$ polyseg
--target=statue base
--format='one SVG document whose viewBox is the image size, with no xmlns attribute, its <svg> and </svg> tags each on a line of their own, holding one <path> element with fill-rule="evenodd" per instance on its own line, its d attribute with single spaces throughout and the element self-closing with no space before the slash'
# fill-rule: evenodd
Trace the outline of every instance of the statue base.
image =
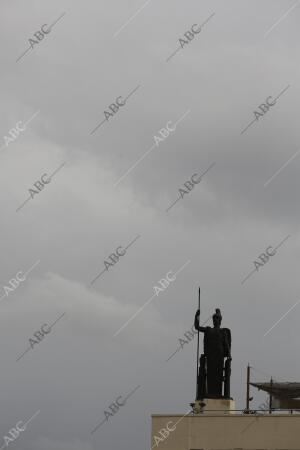
<svg viewBox="0 0 300 450">
<path fill-rule="evenodd" d="M 197 400 L 193 403 L 191 403 L 193 410 L 193 414 L 203 414 L 207 413 L 211 414 L 220 415 L 221 413 L 228 414 L 235 414 L 235 401 L 231 399 L 205 399 L 203 400 Z"/>
</svg>

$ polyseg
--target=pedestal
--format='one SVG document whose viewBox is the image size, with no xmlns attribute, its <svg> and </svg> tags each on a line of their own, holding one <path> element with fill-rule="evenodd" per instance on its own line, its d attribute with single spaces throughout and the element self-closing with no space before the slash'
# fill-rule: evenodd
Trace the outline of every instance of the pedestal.
<svg viewBox="0 0 300 450">
<path fill-rule="evenodd" d="M 211 416 L 213 414 L 218 415 L 223 414 L 235 414 L 235 401 L 231 399 L 206 399 L 202 400 L 196 400 L 192 405 L 194 414 L 204 414 L 208 412 Z"/>
</svg>

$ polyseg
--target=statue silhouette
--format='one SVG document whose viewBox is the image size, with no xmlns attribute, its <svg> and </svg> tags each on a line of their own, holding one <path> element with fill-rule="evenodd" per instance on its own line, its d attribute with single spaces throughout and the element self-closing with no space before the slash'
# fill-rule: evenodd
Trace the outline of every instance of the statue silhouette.
<svg viewBox="0 0 300 450">
<path fill-rule="evenodd" d="M 205 326 L 207 327 L 200 326 L 199 321 L 200 310 L 197 310 L 194 323 L 195 329 L 204 333 L 204 352 L 200 358 L 200 365 L 198 379 L 197 400 L 208 398 L 230 398 L 230 384 L 231 362 L 231 333 L 229 328 L 221 328 L 222 317 L 220 309 L 216 309 L 213 318 L 213 327 Z M 224 358 L 228 358 L 227 359 L 224 367 Z M 224 383 L 224 395 L 223 392 L 223 381 Z"/>
</svg>

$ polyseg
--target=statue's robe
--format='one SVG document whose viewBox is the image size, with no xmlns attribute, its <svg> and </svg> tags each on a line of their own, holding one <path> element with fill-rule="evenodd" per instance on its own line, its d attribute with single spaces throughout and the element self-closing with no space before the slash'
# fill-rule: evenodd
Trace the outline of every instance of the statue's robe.
<svg viewBox="0 0 300 450">
<path fill-rule="evenodd" d="M 223 369 L 224 365 L 224 358 L 230 356 L 231 338 L 231 333 L 229 329 L 225 328 L 216 328 L 207 326 L 209 327 L 205 327 L 204 336 L 204 354 L 206 358 L 207 366 L 207 398 L 222 398 Z"/>
</svg>

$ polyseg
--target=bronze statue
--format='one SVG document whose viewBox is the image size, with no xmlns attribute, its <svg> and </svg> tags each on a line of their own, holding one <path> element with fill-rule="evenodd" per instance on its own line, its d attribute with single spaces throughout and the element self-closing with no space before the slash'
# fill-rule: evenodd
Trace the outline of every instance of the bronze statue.
<svg viewBox="0 0 300 450">
<path fill-rule="evenodd" d="M 219 399 L 224 398 L 230 399 L 230 384 L 231 362 L 231 333 L 229 328 L 221 328 L 221 324 L 222 318 L 220 309 L 216 309 L 213 318 L 213 327 L 205 326 L 200 326 L 199 321 L 200 310 L 198 309 L 195 316 L 194 326 L 196 330 L 204 333 L 204 352 L 200 358 L 200 366 L 198 374 L 197 401 L 206 398 L 215 398 Z M 223 390 L 223 381 L 224 383 L 224 393 Z M 227 358 L 224 364 L 224 358 Z"/>
</svg>

